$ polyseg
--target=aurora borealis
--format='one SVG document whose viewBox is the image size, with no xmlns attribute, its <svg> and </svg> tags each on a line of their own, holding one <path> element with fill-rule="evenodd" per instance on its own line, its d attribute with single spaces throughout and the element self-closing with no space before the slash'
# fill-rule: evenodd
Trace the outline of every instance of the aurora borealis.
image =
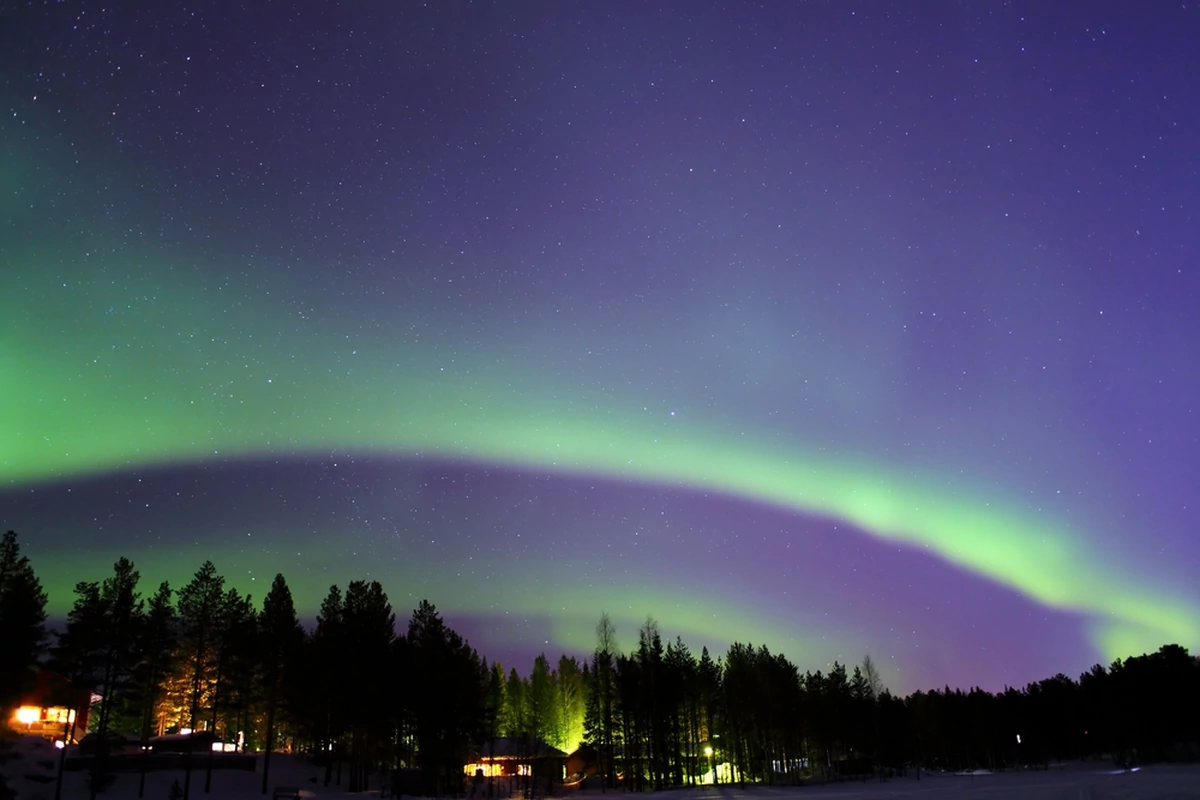
<svg viewBox="0 0 1200 800">
<path fill-rule="evenodd" d="M 97 579 L 120 554 L 134 559 L 147 582 L 184 580 L 205 558 L 257 599 L 281 571 L 310 615 L 330 583 L 378 577 L 401 617 L 426 596 L 486 655 L 523 668 L 536 652 L 589 649 L 595 619 L 607 609 L 627 647 L 647 613 L 695 648 L 748 640 L 782 650 L 804 670 L 872 655 L 895 690 L 945 684 L 996 689 L 1175 643 L 1200 647 L 1200 565 L 1195 504 L 1200 472 L 1200 287 L 1198 10 L 1175 5 L 1138 13 L 1119 2 L 1050 11 L 1035 3 L 576 4 L 488 3 L 242 6 L 105 9 L 69 2 L 14 11 L 3 28 L 0 139 L 0 525 L 16 530 L 61 615 L 77 580 Z"/>
</svg>

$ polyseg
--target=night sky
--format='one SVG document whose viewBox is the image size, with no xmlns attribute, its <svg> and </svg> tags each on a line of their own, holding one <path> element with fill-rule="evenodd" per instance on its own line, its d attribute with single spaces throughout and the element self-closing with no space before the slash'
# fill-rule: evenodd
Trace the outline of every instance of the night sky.
<svg viewBox="0 0 1200 800">
<path fill-rule="evenodd" d="M 100 580 L 122 554 L 140 566 L 147 591 L 164 578 L 181 585 L 205 559 L 258 602 L 280 571 L 310 618 L 332 582 L 380 579 L 401 620 L 426 596 L 485 655 L 526 672 L 535 654 L 589 651 L 601 610 L 611 614 L 625 649 L 648 614 L 696 650 L 747 640 L 783 652 L 804 670 L 873 657 L 892 690 L 978 685 L 995 690 L 1175 643 L 1200 647 L 1200 7 L 1178 2 L 512 2 L 68 2 L 3 5 L 0 33 L 0 528 L 16 530 L 60 617 L 78 580 Z"/>
</svg>

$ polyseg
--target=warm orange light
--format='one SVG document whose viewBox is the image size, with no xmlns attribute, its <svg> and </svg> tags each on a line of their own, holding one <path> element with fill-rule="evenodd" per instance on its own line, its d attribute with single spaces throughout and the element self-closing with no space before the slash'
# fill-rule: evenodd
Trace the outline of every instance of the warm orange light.
<svg viewBox="0 0 1200 800">
<path fill-rule="evenodd" d="M 25 706 L 20 706 L 16 712 L 16 718 L 19 722 L 28 726 L 40 719 L 41 715 L 41 709 L 37 707 Z"/>
<path fill-rule="evenodd" d="M 485 777 L 498 777 L 503 775 L 503 768 L 502 764 L 496 763 L 471 763 L 464 766 L 464 774 L 468 776 L 473 776 L 477 774 L 477 771 L 481 772 Z"/>
<path fill-rule="evenodd" d="M 75 710 L 64 707 L 50 707 L 45 710 L 45 720 L 50 722 L 63 723 L 70 723 L 74 721 L 75 715 Z"/>
</svg>

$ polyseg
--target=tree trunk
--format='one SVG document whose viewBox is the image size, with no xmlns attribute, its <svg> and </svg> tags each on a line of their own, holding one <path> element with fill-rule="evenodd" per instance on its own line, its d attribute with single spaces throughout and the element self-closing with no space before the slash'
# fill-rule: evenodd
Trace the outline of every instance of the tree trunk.
<svg viewBox="0 0 1200 800">
<path fill-rule="evenodd" d="M 202 626 L 199 632 L 196 653 L 193 660 L 193 683 L 189 719 L 189 727 L 194 733 L 196 719 L 198 712 L 200 685 L 202 664 L 205 642 L 205 632 Z M 183 789 L 183 800 L 189 800 L 192 765 L 192 753 L 190 747 L 185 754 L 185 779 Z"/>
<path fill-rule="evenodd" d="M 265 795 L 268 791 L 269 781 L 270 760 L 273 748 L 274 734 L 275 704 L 276 705 L 273 695 L 269 702 L 267 720 L 266 738 L 264 751 L 263 770 L 261 793 Z"/>
<path fill-rule="evenodd" d="M 61 800 L 62 792 L 63 772 L 64 774 L 67 745 L 74 739 L 74 735 L 79 708 L 69 710 L 68 714 L 69 720 L 64 726 L 64 746 L 59 753 L 59 762 L 57 775 L 56 779 L 55 800 Z"/>
<path fill-rule="evenodd" d="M 142 741 L 143 750 L 140 767 L 138 796 L 139 800 L 144 797 L 145 781 L 150 753 L 149 749 L 150 728 L 156 697 L 157 667 L 152 667 L 145 689 L 143 700 L 144 707 L 142 724 L 140 733 Z"/>
</svg>

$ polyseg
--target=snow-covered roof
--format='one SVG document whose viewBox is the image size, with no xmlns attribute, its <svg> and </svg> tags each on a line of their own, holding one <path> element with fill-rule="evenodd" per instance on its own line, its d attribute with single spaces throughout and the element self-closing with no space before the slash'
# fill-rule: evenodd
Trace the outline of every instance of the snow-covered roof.
<svg viewBox="0 0 1200 800">
<path fill-rule="evenodd" d="M 566 758 L 568 754 L 538 739 L 530 739 L 522 737 L 499 737 L 480 743 L 474 750 L 482 760 L 514 760 L 519 759 Z"/>
</svg>

